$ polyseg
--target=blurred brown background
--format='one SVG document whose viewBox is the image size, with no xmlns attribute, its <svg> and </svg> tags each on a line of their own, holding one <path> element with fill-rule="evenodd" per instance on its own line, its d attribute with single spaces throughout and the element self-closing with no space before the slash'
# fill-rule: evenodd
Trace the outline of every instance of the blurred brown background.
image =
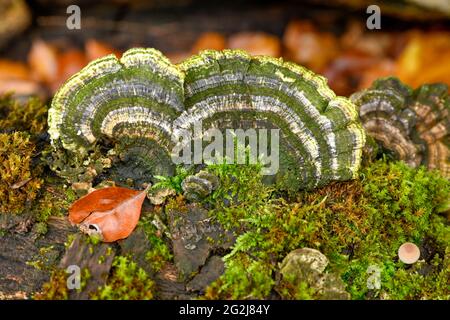
<svg viewBox="0 0 450 320">
<path fill-rule="evenodd" d="M 137 46 L 158 48 L 175 63 L 203 49 L 241 48 L 255 54 L 270 55 L 299 63 L 327 77 L 331 87 L 340 95 L 347 95 L 370 85 L 375 78 L 391 75 L 395 75 L 414 87 L 427 82 L 444 82 L 450 84 L 450 0 L 409 0 L 377 1 L 355 0 L 266 1 L 142 0 L 84 1 L 60 0 L 0 0 L 0 93 L 12 91 L 20 98 L 36 94 L 49 99 L 61 83 L 91 60 L 112 52 L 118 56 L 126 49 Z M 66 27 L 67 7 L 73 3 L 81 8 L 81 30 L 70 30 Z M 368 30 L 365 21 L 371 15 L 365 12 L 369 4 L 379 5 L 381 9 L 381 30 Z"/>
</svg>

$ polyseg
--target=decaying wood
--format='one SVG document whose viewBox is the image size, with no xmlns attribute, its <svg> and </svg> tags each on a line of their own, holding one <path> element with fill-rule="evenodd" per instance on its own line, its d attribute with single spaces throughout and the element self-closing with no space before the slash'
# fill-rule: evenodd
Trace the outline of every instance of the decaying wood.
<svg viewBox="0 0 450 320">
<path fill-rule="evenodd" d="M 64 243 L 66 242 L 68 234 L 75 231 L 70 225 L 66 218 L 58 217 L 51 217 L 48 221 L 48 232 L 43 236 L 39 236 L 33 228 L 33 224 L 32 220 L 22 216 L 0 215 L 1 219 L 0 226 L 5 234 L 0 239 L 0 298 L 30 298 L 33 293 L 39 290 L 44 282 L 48 281 L 51 269 L 59 260 L 65 249 Z"/>
<path fill-rule="evenodd" d="M 61 268 L 65 269 L 72 265 L 78 266 L 81 271 L 81 277 L 83 277 L 83 269 L 88 269 L 89 273 L 88 279 L 80 279 L 85 281 L 85 287 L 83 287 L 81 291 L 71 290 L 69 294 L 69 299 L 84 300 L 89 299 L 89 295 L 95 292 L 100 287 L 106 284 L 106 283 L 112 264 L 116 252 L 113 245 L 104 243 L 100 243 L 95 245 L 86 242 L 87 236 L 80 234 L 78 234 L 66 252 L 59 265 Z"/>
</svg>

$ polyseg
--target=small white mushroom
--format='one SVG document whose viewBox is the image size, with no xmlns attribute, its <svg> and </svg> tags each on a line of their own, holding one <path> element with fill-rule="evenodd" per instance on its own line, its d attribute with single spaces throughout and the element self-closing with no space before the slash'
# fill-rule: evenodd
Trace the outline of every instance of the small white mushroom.
<svg viewBox="0 0 450 320">
<path fill-rule="evenodd" d="M 398 252 L 398 256 L 401 261 L 406 264 L 413 264 L 419 260 L 420 256 L 420 250 L 418 246 L 413 243 L 407 242 L 406 242 L 399 247 Z"/>
</svg>

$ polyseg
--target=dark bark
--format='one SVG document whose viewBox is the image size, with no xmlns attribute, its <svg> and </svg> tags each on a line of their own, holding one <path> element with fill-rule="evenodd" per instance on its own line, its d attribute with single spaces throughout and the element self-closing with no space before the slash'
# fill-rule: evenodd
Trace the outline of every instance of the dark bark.
<svg viewBox="0 0 450 320">
<path fill-rule="evenodd" d="M 0 298 L 30 298 L 32 294 L 40 289 L 43 283 L 49 280 L 51 269 L 57 264 L 65 249 L 64 243 L 65 243 L 69 234 L 75 231 L 70 225 L 66 218 L 56 217 L 51 217 L 48 221 L 48 231 L 44 236 L 40 236 L 33 227 L 33 222 L 31 218 L 26 216 L 0 215 L 1 219 L 0 226 L 4 234 L 0 239 Z"/>
</svg>

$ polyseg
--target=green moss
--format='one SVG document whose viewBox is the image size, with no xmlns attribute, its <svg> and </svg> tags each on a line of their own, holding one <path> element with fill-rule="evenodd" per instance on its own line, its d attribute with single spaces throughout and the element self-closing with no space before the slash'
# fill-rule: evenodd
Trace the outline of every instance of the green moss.
<svg viewBox="0 0 450 320">
<path fill-rule="evenodd" d="M 448 199 L 450 192 L 450 183 L 435 172 L 428 172 L 425 168 L 413 169 L 401 162 L 377 161 L 362 170 L 359 179 L 349 182 L 335 183 L 312 192 L 301 192 L 291 203 L 279 197 L 270 188 L 261 184 L 257 175 L 248 171 L 248 167 L 233 174 L 237 190 L 230 195 L 243 194 L 230 198 L 239 200 L 224 205 L 222 199 L 224 191 L 234 187 L 226 181 L 229 168 L 222 168 L 226 174 L 220 175 L 224 183 L 215 201 L 210 201 L 212 215 L 228 226 L 239 226 L 240 234 L 230 254 L 225 257 L 226 271 L 207 291 L 206 298 L 232 298 L 267 297 L 277 266 L 290 251 L 302 247 L 317 248 L 331 260 L 328 270 L 340 275 L 353 299 L 385 297 L 396 299 L 449 299 L 447 280 L 450 274 L 448 251 L 450 240 L 450 229 L 444 217 L 437 214 L 439 206 Z M 407 241 L 414 242 L 434 253 L 421 262 L 409 267 L 398 261 L 397 252 L 400 245 Z M 367 283 L 369 275 L 368 268 L 372 265 L 379 266 L 381 275 L 381 289 L 369 289 Z M 286 298 L 312 298 L 314 293 L 300 285 L 295 288 L 287 288 Z M 239 181 L 246 181 L 244 186 Z M 246 188 L 243 193 L 240 188 Z"/>
<path fill-rule="evenodd" d="M 32 261 L 27 261 L 26 264 L 35 268 L 39 270 L 49 271 L 53 269 L 57 263 L 60 254 L 58 250 L 53 247 L 55 246 L 51 245 L 50 246 L 44 247 L 39 248 L 39 252 L 38 254 L 34 256 Z"/>
<path fill-rule="evenodd" d="M 45 235 L 48 231 L 48 227 L 47 223 L 43 222 L 39 222 L 35 224 L 34 227 L 35 230 L 38 235 Z"/>
<path fill-rule="evenodd" d="M 147 261 L 151 264 L 152 269 L 156 272 L 160 271 L 163 266 L 173 258 L 171 253 L 166 244 L 162 240 L 155 236 L 150 238 L 153 248 L 147 252 L 145 257 Z"/>
<path fill-rule="evenodd" d="M 69 188 L 65 190 L 65 193 L 66 199 L 69 203 L 73 203 L 78 198 L 74 190 L 70 188 Z"/>
<path fill-rule="evenodd" d="M 141 225 L 150 243 L 151 249 L 147 252 L 145 257 L 154 272 L 160 271 L 163 266 L 168 262 L 172 261 L 173 256 L 167 243 L 163 237 L 164 237 L 161 233 L 152 222 L 152 217 L 145 217 L 140 219 L 139 225 Z"/>
<path fill-rule="evenodd" d="M 4 96 L 0 96 L 0 126 L 1 130 L 16 131 L 26 131 L 32 134 L 40 133 L 45 131 L 47 126 L 47 108 L 38 98 L 31 98 L 25 103 L 20 103 L 12 98 L 10 94 Z"/>
<path fill-rule="evenodd" d="M 192 173 L 192 170 L 189 170 L 183 167 L 179 166 L 180 167 L 177 167 L 175 171 L 175 175 L 169 177 L 161 176 L 155 176 L 155 178 L 159 181 L 153 185 L 151 189 L 153 190 L 161 188 L 167 188 L 172 189 L 176 192 L 180 194 L 183 192 L 181 185 L 182 181 L 189 175 Z"/>
<path fill-rule="evenodd" d="M 217 190 L 204 200 L 205 204 L 214 208 L 209 212 L 213 216 L 227 229 L 240 228 L 242 225 L 240 220 L 255 214 L 258 209 L 264 205 L 271 195 L 273 189 L 263 183 L 261 173 L 261 165 L 257 164 L 253 165 L 225 164 L 210 165 L 208 169 L 209 172 L 218 176 L 220 180 L 220 184 Z"/>
<path fill-rule="evenodd" d="M 50 280 L 43 285 L 41 291 L 33 295 L 33 300 L 68 300 L 70 291 L 67 282 L 69 274 L 65 269 L 56 268 L 51 272 Z M 82 268 L 80 276 L 80 286 L 77 290 L 77 292 L 83 291 L 86 287 L 91 275 L 88 268 Z"/>
<path fill-rule="evenodd" d="M 42 168 L 39 166 L 35 166 L 33 162 L 35 154 L 35 145 L 30 141 L 30 137 L 27 133 L 19 132 L 5 134 L 0 134 L 0 180 L 2 181 L 0 185 L 0 212 L 5 213 L 20 213 L 35 199 L 42 184 L 42 179 L 39 178 Z"/>
<path fill-rule="evenodd" d="M 164 208 L 165 208 L 165 212 L 169 212 L 171 210 L 176 210 L 180 212 L 187 212 L 188 210 L 186 200 L 183 196 L 184 195 L 177 195 L 179 196 L 169 198 Z"/>
<path fill-rule="evenodd" d="M 65 243 L 64 244 L 65 249 L 66 247 L 66 251 L 70 247 L 75 239 L 76 239 L 77 235 L 78 234 L 72 233 L 74 234 L 69 234 L 67 237 L 67 239 Z"/>
<path fill-rule="evenodd" d="M 89 250 L 90 254 L 93 254 L 94 250 L 94 247 L 99 244 L 102 243 L 101 236 L 97 234 L 93 234 L 91 235 L 87 235 L 84 237 L 86 244 L 90 245 L 89 246 Z"/>
<path fill-rule="evenodd" d="M 106 261 L 106 257 L 104 256 L 100 256 L 98 260 L 98 264 L 102 264 Z"/>
<path fill-rule="evenodd" d="M 67 300 L 69 297 L 69 290 L 67 287 L 67 273 L 61 269 L 56 269 L 52 274 L 50 280 L 43 285 L 41 292 L 34 294 L 33 299 L 36 300 Z"/>
<path fill-rule="evenodd" d="M 43 180 L 43 186 L 41 190 L 40 195 L 35 201 L 30 211 L 31 211 L 37 222 L 45 224 L 50 216 L 57 216 L 61 217 L 67 214 L 68 209 L 75 199 L 73 190 L 69 189 L 64 185 L 63 180 L 57 177 L 52 177 L 46 176 Z"/>
<path fill-rule="evenodd" d="M 83 291 L 86 287 L 88 283 L 92 276 L 89 269 L 87 268 L 82 268 L 80 278 L 80 288 L 76 289 L 78 291 L 76 292 L 80 292 Z"/>
<path fill-rule="evenodd" d="M 274 284 L 274 281 L 272 276 L 274 267 L 264 261 L 258 259 L 254 259 L 249 255 L 243 253 L 234 256 L 232 259 L 225 259 L 227 269 L 225 274 L 210 286 L 207 289 L 205 296 L 208 299 L 262 299 L 267 298 Z"/>
<path fill-rule="evenodd" d="M 108 279 L 106 285 L 98 289 L 98 291 L 91 296 L 92 299 L 111 300 L 136 300 L 140 299 L 147 300 L 153 299 L 155 287 L 154 283 L 144 270 L 138 267 L 137 264 L 126 257 L 122 256 L 115 256 L 113 263 L 113 268 L 112 273 Z"/>
<path fill-rule="evenodd" d="M 277 288 L 277 291 L 283 299 L 294 300 L 312 300 L 317 297 L 318 293 L 316 289 L 312 287 L 310 287 L 307 281 L 298 281 L 292 277 L 283 278 L 283 279 Z"/>
</svg>

